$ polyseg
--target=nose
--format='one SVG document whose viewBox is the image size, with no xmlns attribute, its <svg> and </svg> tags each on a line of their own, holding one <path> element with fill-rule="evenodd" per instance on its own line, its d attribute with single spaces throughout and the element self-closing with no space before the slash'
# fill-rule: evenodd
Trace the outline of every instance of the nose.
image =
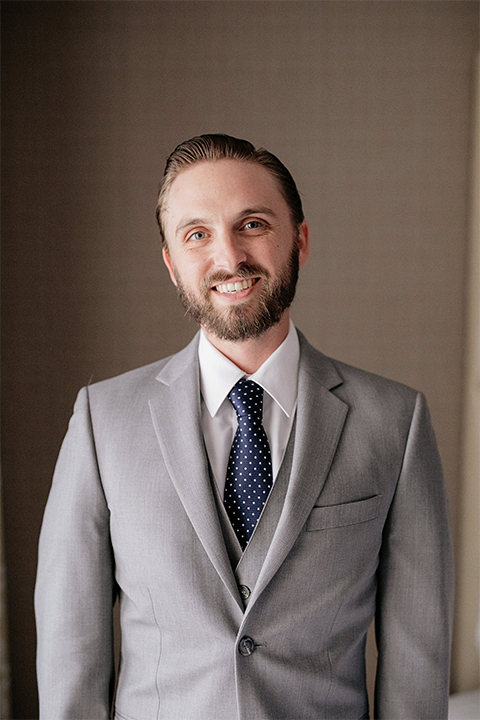
<svg viewBox="0 0 480 720">
<path fill-rule="evenodd" d="M 216 233 L 213 245 L 213 262 L 218 269 L 222 269 L 233 275 L 239 266 L 247 260 L 247 254 L 241 238 L 232 230 L 227 228 L 222 228 Z"/>
</svg>

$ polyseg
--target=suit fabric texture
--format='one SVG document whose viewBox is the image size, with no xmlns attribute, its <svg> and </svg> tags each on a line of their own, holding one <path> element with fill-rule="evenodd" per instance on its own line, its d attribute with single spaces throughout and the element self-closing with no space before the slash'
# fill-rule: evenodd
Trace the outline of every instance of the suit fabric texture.
<svg viewBox="0 0 480 720">
<path fill-rule="evenodd" d="M 116 720 L 357 720 L 368 717 L 364 655 L 366 632 L 375 616 L 378 657 L 374 717 L 393 720 L 446 718 L 452 609 L 452 558 L 441 466 L 424 398 L 412 389 L 330 359 L 313 349 L 299 332 L 301 347 L 296 418 L 283 464 L 248 548 L 242 555 L 210 471 L 202 435 L 197 336 L 187 348 L 172 357 L 81 390 L 60 454 L 42 526 L 36 594 L 40 704 L 42 720 L 110 718 L 114 681 L 112 604 L 119 599 L 122 634 L 120 664 L 114 707 Z"/>
</svg>

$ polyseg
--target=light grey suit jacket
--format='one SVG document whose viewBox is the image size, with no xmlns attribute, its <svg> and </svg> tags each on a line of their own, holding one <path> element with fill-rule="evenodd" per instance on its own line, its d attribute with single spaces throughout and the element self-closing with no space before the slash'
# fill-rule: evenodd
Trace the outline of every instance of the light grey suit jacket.
<svg viewBox="0 0 480 720">
<path fill-rule="evenodd" d="M 41 533 L 36 599 L 41 717 L 45 720 L 108 718 L 113 688 L 112 602 L 119 595 L 123 642 L 114 717 L 131 720 L 356 720 L 368 716 L 364 658 L 365 634 L 375 614 L 379 654 L 375 717 L 405 719 L 446 718 L 452 602 L 452 559 L 440 461 L 423 396 L 406 387 L 326 358 L 301 337 L 301 350 L 295 435 L 291 443 L 291 469 L 278 484 L 278 498 L 260 521 L 243 569 L 232 564 L 231 542 L 211 478 L 201 430 L 197 338 L 180 354 L 81 390 L 59 458 Z M 261 541 L 263 522 L 268 542 Z"/>
</svg>

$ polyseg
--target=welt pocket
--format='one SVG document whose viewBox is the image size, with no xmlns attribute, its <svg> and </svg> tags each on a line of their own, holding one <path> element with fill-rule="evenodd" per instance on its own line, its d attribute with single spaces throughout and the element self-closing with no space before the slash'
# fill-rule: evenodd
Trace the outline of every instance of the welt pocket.
<svg viewBox="0 0 480 720">
<path fill-rule="evenodd" d="M 306 526 L 306 531 L 314 531 L 347 526 L 366 522 L 377 517 L 379 513 L 380 495 L 353 502 L 336 505 L 326 506 L 315 506 L 309 516 Z"/>
</svg>

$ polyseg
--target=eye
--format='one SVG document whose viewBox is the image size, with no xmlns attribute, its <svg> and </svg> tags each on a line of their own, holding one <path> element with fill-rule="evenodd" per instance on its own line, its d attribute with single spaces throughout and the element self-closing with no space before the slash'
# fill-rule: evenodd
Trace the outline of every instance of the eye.
<svg viewBox="0 0 480 720">
<path fill-rule="evenodd" d="M 253 220 L 248 222 L 247 222 L 244 227 L 245 229 L 249 230 L 253 230 L 261 228 L 265 227 L 264 226 L 264 224 L 259 221 Z"/>
<path fill-rule="evenodd" d="M 201 241 L 205 239 L 206 239 L 206 232 L 204 231 L 197 231 L 188 236 L 188 241 Z"/>
</svg>

